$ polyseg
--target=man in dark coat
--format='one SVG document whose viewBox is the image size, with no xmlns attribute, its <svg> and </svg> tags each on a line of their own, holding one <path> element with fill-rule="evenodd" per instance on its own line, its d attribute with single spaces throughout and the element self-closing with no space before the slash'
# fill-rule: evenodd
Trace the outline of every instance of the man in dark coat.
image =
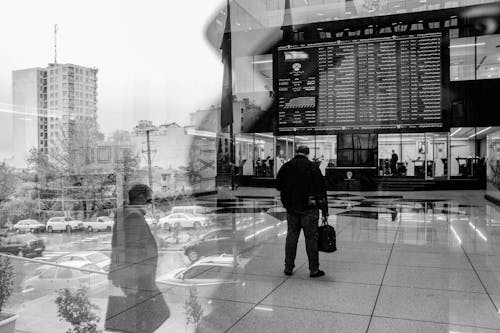
<svg viewBox="0 0 500 333">
<path fill-rule="evenodd" d="M 124 207 L 117 210 L 115 225 L 113 229 L 112 240 L 111 264 L 108 278 L 114 285 L 122 290 L 124 296 L 109 296 L 105 327 L 107 331 L 146 333 L 154 332 L 169 318 L 170 312 L 161 292 L 156 284 L 156 276 L 158 253 L 156 241 L 145 220 L 145 207 L 152 202 L 152 191 L 147 185 L 139 184 L 132 187 L 129 192 L 129 203 Z"/>
<path fill-rule="evenodd" d="M 305 146 L 298 146 L 295 157 L 280 168 L 276 179 L 277 187 L 281 194 L 281 200 L 285 209 L 287 210 L 287 220 L 288 228 L 285 251 L 285 267 L 284 274 L 291 275 L 293 271 L 298 241 L 301 229 L 303 229 L 305 238 L 306 248 L 309 263 L 310 277 L 316 277 L 323 276 L 324 272 L 319 269 L 318 240 L 318 231 L 319 209 L 322 210 L 323 218 L 326 219 L 328 215 L 328 209 L 326 197 L 326 185 L 325 180 L 318 166 L 311 162 L 308 158 L 309 152 L 309 148 Z"/>
</svg>

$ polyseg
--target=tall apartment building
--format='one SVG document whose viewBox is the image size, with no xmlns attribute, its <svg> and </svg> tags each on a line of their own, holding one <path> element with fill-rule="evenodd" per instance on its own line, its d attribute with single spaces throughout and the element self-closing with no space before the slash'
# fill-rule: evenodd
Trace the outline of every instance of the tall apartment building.
<svg viewBox="0 0 500 333">
<path fill-rule="evenodd" d="M 12 71 L 13 86 L 13 125 L 16 141 L 14 145 L 14 166 L 19 167 L 25 167 L 30 148 L 35 148 L 44 153 L 56 153 L 62 150 L 70 137 L 73 126 L 97 127 L 97 69 L 70 64 L 50 64 L 45 68 L 36 68 Z"/>
</svg>

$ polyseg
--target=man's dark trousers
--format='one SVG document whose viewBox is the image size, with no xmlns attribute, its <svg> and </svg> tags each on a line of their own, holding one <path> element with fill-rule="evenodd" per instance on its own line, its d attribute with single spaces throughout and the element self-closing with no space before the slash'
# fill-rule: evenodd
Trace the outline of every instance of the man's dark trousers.
<svg viewBox="0 0 500 333">
<path fill-rule="evenodd" d="M 316 272 L 319 270 L 318 239 L 319 235 L 318 228 L 319 213 L 318 209 L 305 210 L 302 214 L 291 213 L 287 213 L 287 223 L 288 227 L 285 250 L 285 269 L 290 271 L 294 268 L 295 256 L 296 258 L 297 245 L 301 229 L 304 230 L 306 248 L 309 264 L 309 268 L 311 272 Z"/>
</svg>

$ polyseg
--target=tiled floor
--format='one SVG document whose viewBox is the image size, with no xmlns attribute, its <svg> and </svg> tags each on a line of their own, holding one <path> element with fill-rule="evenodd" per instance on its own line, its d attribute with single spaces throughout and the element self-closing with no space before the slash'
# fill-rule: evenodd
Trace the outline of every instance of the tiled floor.
<svg viewBox="0 0 500 333">
<path fill-rule="evenodd" d="M 303 237 L 299 241 L 295 270 L 293 276 L 284 276 L 283 269 L 286 222 L 275 191 L 271 189 L 243 189 L 198 199 L 198 204 L 214 205 L 219 221 L 247 221 L 237 224 L 237 229 L 246 226 L 250 231 L 245 234 L 252 246 L 240 252 L 240 257 L 228 256 L 229 263 L 236 261 L 241 264 L 236 268 L 231 264 L 223 267 L 201 266 L 196 276 L 183 276 L 172 282 L 158 276 L 157 283 L 169 308 L 169 316 L 157 332 L 359 332 L 368 333 L 405 332 L 444 332 L 448 333 L 483 332 L 500 332 L 500 209 L 484 200 L 484 191 L 391 193 L 329 193 L 330 223 L 336 227 L 338 252 L 320 254 L 320 265 L 327 275 L 316 279 L 310 279 Z M 52 297 L 45 297 L 29 303 L 21 310 L 18 328 L 24 332 L 52 332 L 65 330 L 60 321 L 56 320 Z M 158 257 L 158 264 L 166 275 L 191 264 L 182 251 L 173 250 Z M 100 317 L 105 319 L 108 293 L 95 293 L 92 301 L 101 307 Z M 192 322 L 196 317 L 200 319 L 196 331 Z"/>
<path fill-rule="evenodd" d="M 330 204 L 335 203 L 336 215 L 329 218 L 337 227 L 339 252 L 320 255 L 321 267 L 327 275 L 318 279 L 309 278 L 304 245 L 301 237 L 294 276 L 289 277 L 282 276 L 284 240 L 263 243 L 251 252 L 252 259 L 241 278 L 252 291 L 246 292 L 236 285 L 229 285 L 220 292 L 204 295 L 219 299 L 239 301 L 252 305 L 249 310 L 230 325 L 228 332 L 496 332 L 500 331 L 500 317 L 498 310 L 500 299 L 500 237 L 497 232 L 500 221 L 495 219 L 497 209 L 483 199 L 484 191 L 454 192 L 390 193 L 393 198 L 365 200 L 365 196 L 388 195 L 379 193 L 357 194 L 355 210 L 349 205 L 342 205 L 331 192 Z M 199 328 L 204 332 L 204 321 L 219 317 L 217 312 L 211 312 L 200 324 Z M 385 211 L 388 206 L 397 212 L 395 219 Z M 372 214 L 358 213 L 354 211 L 374 212 Z"/>
</svg>

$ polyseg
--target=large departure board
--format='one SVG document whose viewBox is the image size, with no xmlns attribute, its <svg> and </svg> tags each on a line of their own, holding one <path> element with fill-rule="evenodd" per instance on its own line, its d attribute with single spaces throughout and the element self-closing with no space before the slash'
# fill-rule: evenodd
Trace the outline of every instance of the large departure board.
<svg viewBox="0 0 500 333">
<path fill-rule="evenodd" d="M 441 94 L 441 42 L 442 38 L 440 33 L 338 41 L 301 45 L 283 46 L 278 48 L 278 132 L 289 132 L 320 129 L 325 130 L 358 130 L 425 129 L 442 127 Z"/>
</svg>

